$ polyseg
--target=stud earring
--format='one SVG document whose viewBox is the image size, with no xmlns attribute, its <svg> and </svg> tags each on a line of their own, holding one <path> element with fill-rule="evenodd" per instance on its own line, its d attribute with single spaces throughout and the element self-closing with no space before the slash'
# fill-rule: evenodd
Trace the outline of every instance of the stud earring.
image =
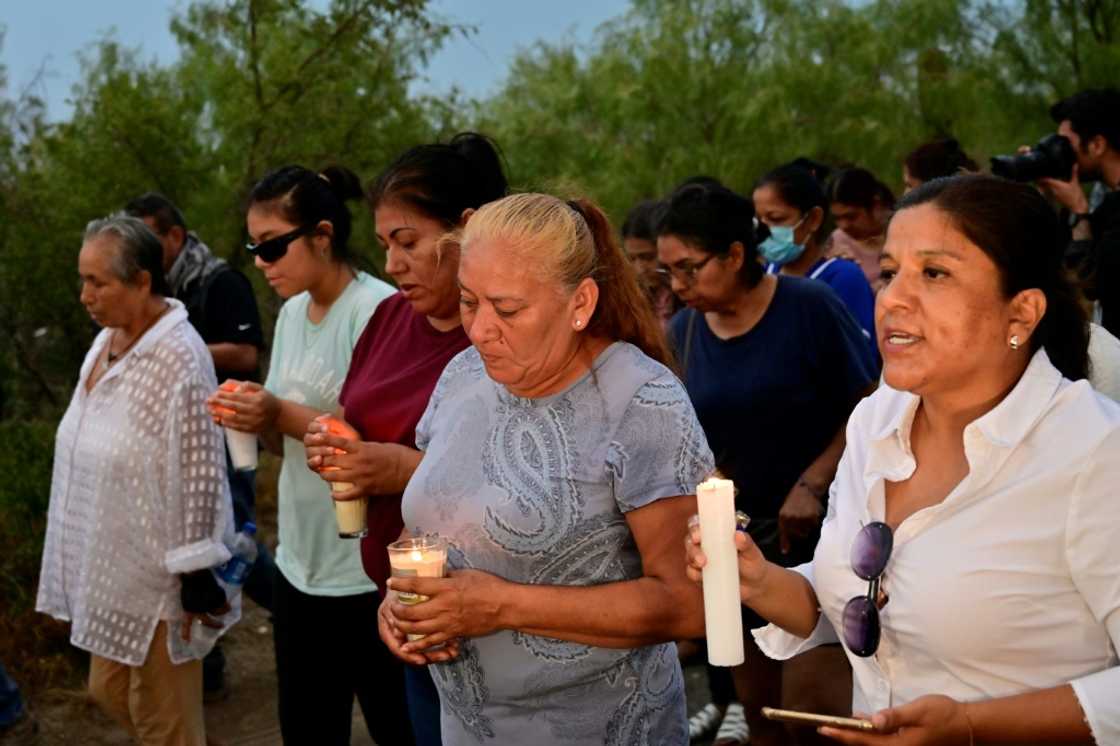
<svg viewBox="0 0 1120 746">
<path fill-rule="evenodd" d="M 1011 335 L 1009 342 L 1009 347 L 1014 351 L 1019 349 L 1021 344 L 1018 335 Z"/>
<path fill-rule="evenodd" d="M 574 323 L 575 328 L 579 329 L 582 328 L 583 322 L 583 321 L 577 319 Z"/>
</svg>

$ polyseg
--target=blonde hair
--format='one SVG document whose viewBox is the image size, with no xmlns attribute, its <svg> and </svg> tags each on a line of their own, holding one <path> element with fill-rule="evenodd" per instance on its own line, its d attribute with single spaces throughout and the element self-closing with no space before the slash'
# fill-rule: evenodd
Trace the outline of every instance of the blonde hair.
<svg viewBox="0 0 1120 746">
<path fill-rule="evenodd" d="M 564 201 L 548 194 L 520 193 L 483 205 L 467 222 L 460 239 L 461 252 L 465 256 L 475 242 L 498 240 L 511 247 L 518 257 L 538 268 L 546 280 L 554 283 L 564 292 L 571 292 L 586 278 L 594 279 L 599 289 L 599 301 L 587 328 L 589 333 L 609 340 L 630 342 L 657 361 L 671 366 L 671 359 L 662 328 L 639 284 L 633 269 L 616 243 L 608 219 L 596 205 L 586 200 Z"/>
</svg>

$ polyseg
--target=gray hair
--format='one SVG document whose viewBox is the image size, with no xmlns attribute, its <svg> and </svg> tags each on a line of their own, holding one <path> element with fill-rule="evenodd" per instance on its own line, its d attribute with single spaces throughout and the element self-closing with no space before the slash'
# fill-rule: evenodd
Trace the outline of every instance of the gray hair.
<svg viewBox="0 0 1120 746">
<path fill-rule="evenodd" d="M 115 252 L 111 260 L 111 269 L 116 277 L 127 284 L 135 284 L 141 271 L 147 271 L 151 277 L 151 291 L 152 295 L 167 296 L 171 295 L 163 270 L 163 248 L 157 237 L 142 220 L 122 213 L 117 213 L 106 217 L 93 220 L 87 224 L 83 239 L 86 243 L 106 235 L 115 236 Z"/>
</svg>

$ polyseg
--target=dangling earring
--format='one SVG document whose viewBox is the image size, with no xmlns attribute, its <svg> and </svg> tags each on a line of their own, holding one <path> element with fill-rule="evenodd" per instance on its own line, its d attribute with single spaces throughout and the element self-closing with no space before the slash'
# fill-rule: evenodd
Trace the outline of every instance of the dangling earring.
<svg viewBox="0 0 1120 746">
<path fill-rule="evenodd" d="M 1017 351 L 1020 347 L 1020 340 L 1018 335 L 1011 335 L 1009 342 L 1009 346 L 1013 351 Z"/>
</svg>

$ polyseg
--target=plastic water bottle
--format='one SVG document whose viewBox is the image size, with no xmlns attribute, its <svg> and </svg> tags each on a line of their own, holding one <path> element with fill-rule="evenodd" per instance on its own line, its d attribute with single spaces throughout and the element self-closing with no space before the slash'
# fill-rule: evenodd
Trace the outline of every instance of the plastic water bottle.
<svg viewBox="0 0 1120 746">
<path fill-rule="evenodd" d="M 232 558 L 216 569 L 215 573 L 220 582 L 231 592 L 236 592 L 242 587 L 256 560 L 258 552 L 255 538 L 256 528 L 255 524 L 251 522 L 246 522 L 241 530 L 235 537 L 231 550 Z"/>
<path fill-rule="evenodd" d="M 216 579 L 230 601 L 240 591 L 256 560 L 258 552 L 255 539 L 256 525 L 248 521 L 236 536 L 230 548 L 232 555 L 228 561 L 212 570 Z M 191 638 L 187 646 L 193 657 L 202 658 L 211 651 L 222 631 L 203 624 L 196 617 L 191 626 Z"/>
</svg>

